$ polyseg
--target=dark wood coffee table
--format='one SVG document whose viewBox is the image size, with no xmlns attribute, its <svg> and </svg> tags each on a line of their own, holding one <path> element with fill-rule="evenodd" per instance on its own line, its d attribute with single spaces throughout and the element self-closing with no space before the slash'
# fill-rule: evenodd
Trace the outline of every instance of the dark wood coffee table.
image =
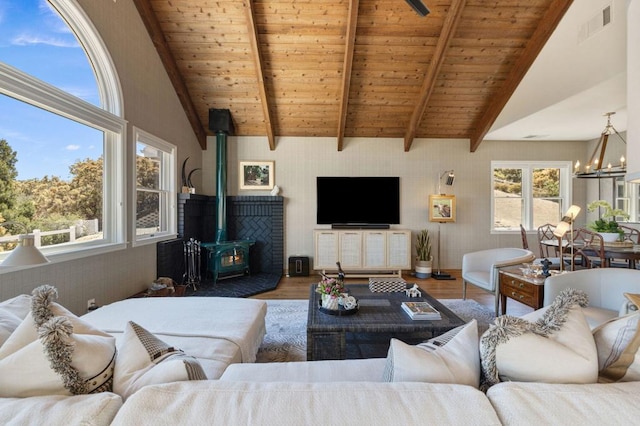
<svg viewBox="0 0 640 426">
<path fill-rule="evenodd" d="M 319 309 L 320 295 L 315 291 L 316 285 L 310 285 L 310 291 L 307 330 L 307 360 L 345 359 L 386 357 L 391 337 L 396 338 L 410 344 L 417 344 L 466 323 L 454 313 L 421 289 L 422 297 L 409 299 L 404 292 L 371 292 L 367 284 L 354 284 L 346 286 L 350 294 L 359 300 L 359 310 L 355 315 L 337 316 L 322 313 Z M 427 301 L 441 313 L 441 319 L 432 321 L 413 320 L 401 309 L 402 301 Z"/>
</svg>

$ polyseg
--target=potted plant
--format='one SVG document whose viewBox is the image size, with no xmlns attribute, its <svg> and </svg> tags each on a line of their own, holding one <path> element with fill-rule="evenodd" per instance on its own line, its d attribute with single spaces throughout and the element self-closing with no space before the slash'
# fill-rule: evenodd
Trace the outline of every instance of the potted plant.
<svg viewBox="0 0 640 426">
<path fill-rule="evenodd" d="M 416 241 L 416 278 L 430 278 L 432 271 L 432 264 L 433 258 L 431 252 L 431 244 L 429 232 L 428 230 L 424 229 L 417 234 Z"/>
<path fill-rule="evenodd" d="M 614 209 L 608 201 L 600 200 L 596 200 L 587 205 L 587 211 L 592 212 L 603 207 L 604 211 L 596 221 L 588 225 L 590 229 L 602 235 L 605 242 L 610 242 L 622 240 L 624 236 L 624 231 L 619 226 L 616 217 L 620 217 L 625 220 L 629 220 L 629 214 L 620 209 Z"/>
<path fill-rule="evenodd" d="M 323 279 L 316 285 L 316 292 L 321 293 L 322 306 L 327 309 L 337 310 L 339 306 L 339 299 L 345 292 L 344 280 L 340 279 L 331 278 L 321 273 Z"/>
</svg>

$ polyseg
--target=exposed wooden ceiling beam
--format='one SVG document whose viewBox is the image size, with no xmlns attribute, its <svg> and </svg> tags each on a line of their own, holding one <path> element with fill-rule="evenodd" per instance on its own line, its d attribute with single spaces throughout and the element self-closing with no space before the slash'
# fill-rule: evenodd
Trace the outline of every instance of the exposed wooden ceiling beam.
<svg viewBox="0 0 640 426">
<path fill-rule="evenodd" d="M 353 59 L 354 50 L 358 16 L 359 0 L 351 0 L 349 8 L 346 42 L 343 66 L 342 75 L 342 82 L 338 122 L 337 151 L 342 151 L 347 114 Z"/>
<path fill-rule="evenodd" d="M 243 2 L 247 19 L 247 29 L 257 76 L 258 88 L 264 117 L 267 136 L 270 150 L 275 150 L 275 139 L 272 119 L 267 95 L 265 86 L 263 68 L 263 63 L 258 36 L 258 32 L 251 0 L 246 0 Z"/>
<path fill-rule="evenodd" d="M 139 13 L 155 47 L 185 112 L 195 134 L 202 149 L 206 149 L 207 145 L 206 139 L 207 135 L 206 131 L 199 119 L 197 112 L 189 94 L 187 87 L 181 74 L 154 12 L 150 4 L 149 0 L 134 0 L 134 3 Z"/>
<path fill-rule="evenodd" d="M 441 67 L 444 61 L 446 51 L 454 35 L 464 8 L 466 0 L 453 0 L 446 17 L 431 61 L 421 87 L 419 99 L 415 106 L 404 137 L 404 151 L 408 152 L 415 137 L 417 127 L 424 114 L 431 95 L 435 86 L 436 80 Z"/>
<path fill-rule="evenodd" d="M 499 93 L 494 97 L 476 126 L 470 137 L 470 151 L 475 152 L 495 121 L 498 116 L 537 57 L 551 35 L 573 2 L 573 0 L 555 0 L 549 7 L 526 46 L 525 50 L 515 63 L 504 83 Z"/>
</svg>

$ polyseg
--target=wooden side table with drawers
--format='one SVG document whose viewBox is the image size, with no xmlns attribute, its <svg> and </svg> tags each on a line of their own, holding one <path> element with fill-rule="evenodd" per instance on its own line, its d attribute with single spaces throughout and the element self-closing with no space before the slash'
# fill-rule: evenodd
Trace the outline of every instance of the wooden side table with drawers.
<svg viewBox="0 0 640 426">
<path fill-rule="evenodd" d="M 539 309 L 543 306 L 544 292 L 544 287 L 545 277 L 525 277 L 519 268 L 506 268 L 499 271 L 499 292 L 502 315 L 506 314 L 506 307 L 507 297 L 531 307 L 535 310 Z"/>
</svg>

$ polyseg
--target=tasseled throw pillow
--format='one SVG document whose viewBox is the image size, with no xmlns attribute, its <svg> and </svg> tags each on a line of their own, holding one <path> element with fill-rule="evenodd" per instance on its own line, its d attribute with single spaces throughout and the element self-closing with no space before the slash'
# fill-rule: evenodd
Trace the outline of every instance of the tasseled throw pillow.
<svg viewBox="0 0 640 426">
<path fill-rule="evenodd" d="M 115 338 L 87 324 L 65 308 L 54 302 L 58 294 L 54 287 L 46 285 L 37 288 L 33 291 L 31 299 L 31 311 L 14 331 L 0 348 L 0 397 L 23 397 L 45 395 L 69 395 L 111 391 L 116 354 Z"/>
</svg>

